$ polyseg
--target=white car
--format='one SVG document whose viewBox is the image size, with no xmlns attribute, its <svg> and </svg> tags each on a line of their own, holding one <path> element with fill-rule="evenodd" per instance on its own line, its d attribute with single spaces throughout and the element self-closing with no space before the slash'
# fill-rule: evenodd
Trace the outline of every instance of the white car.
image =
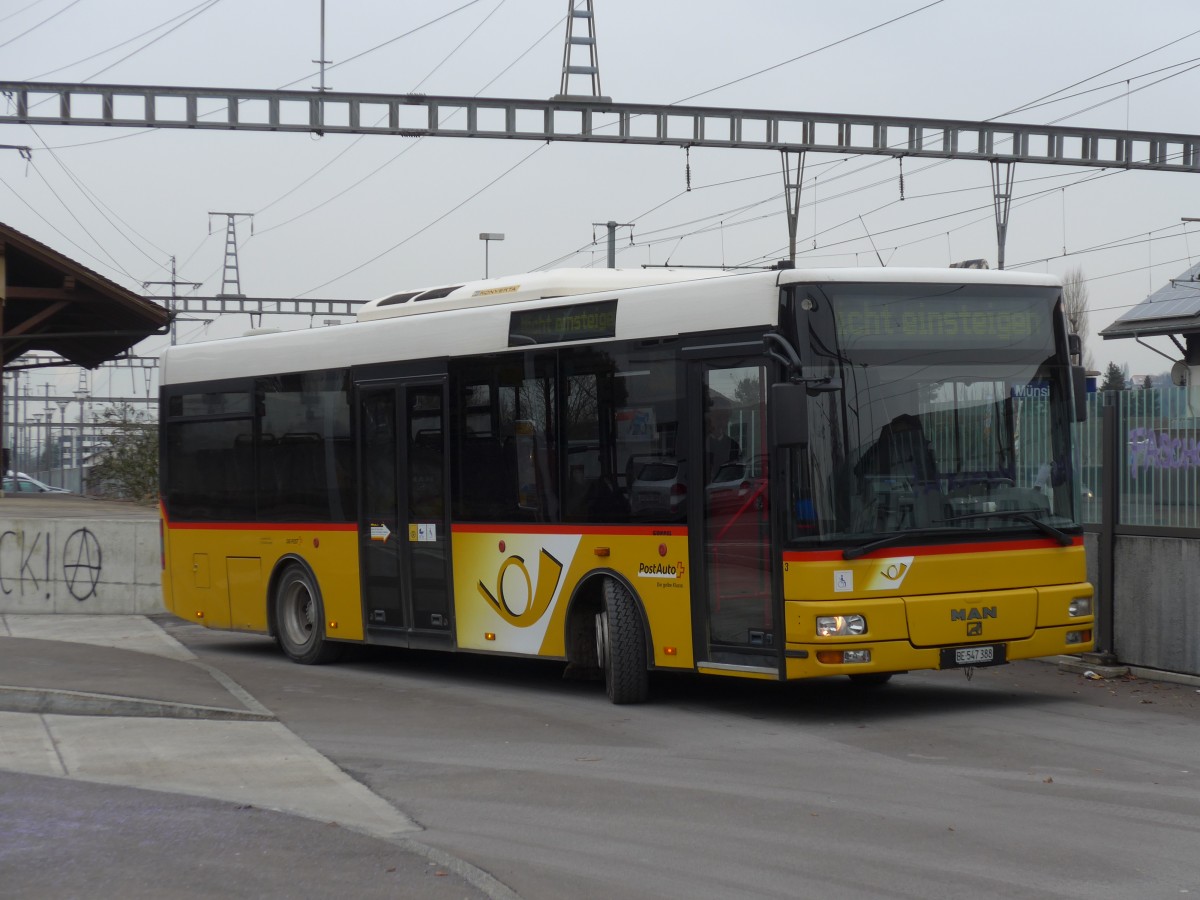
<svg viewBox="0 0 1200 900">
<path fill-rule="evenodd" d="M 52 486 L 22 472 L 18 472 L 14 474 L 10 473 L 3 478 L 3 491 L 7 493 L 24 494 L 35 494 L 44 493 L 67 494 L 72 493 L 68 489 Z"/>
<path fill-rule="evenodd" d="M 668 457 L 648 457 L 636 461 L 636 469 L 630 491 L 631 511 L 637 517 L 672 520 L 683 519 L 686 514 L 687 489 L 686 482 L 686 461 Z"/>
</svg>

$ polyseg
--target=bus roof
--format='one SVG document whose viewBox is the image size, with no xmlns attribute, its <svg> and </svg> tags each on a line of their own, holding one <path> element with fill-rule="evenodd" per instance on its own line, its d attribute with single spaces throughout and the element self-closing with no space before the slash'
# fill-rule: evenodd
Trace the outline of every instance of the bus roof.
<svg viewBox="0 0 1200 900">
<path fill-rule="evenodd" d="M 442 310 L 559 297 L 653 285 L 660 285 L 736 274 L 721 269 L 607 269 L 566 268 L 553 270 L 512 275 L 482 280 L 402 291 L 369 302 L 356 314 L 359 322 L 425 313 Z"/>
<path fill-rule="evenodd" d="M 356 315 L 360 322 L 445 310 L 568 296 L 721 277 L 746 277 L 747 271 L 685 268 L 621 269 L 564 268 L 402 291 L 368 302 Z M 847 283 L 997 283 L 1062 286 L 1053 276 L 960 268 L 810 268 L 775 270 L 780 285 L 815 281 Z"/>
<path fill-rule="evenodd" d="M 992 269 L 942 268 L 929 267 L 919 268 L 898 268 L 873 267 L 869 268 L 818 268 L 781 270 L 779 280 L 779 285 L 820 282 L 831 283 L 878 283 L 984 284 L 1056 287 L 1062 287 L 1061 279 L 1053 275 Z"/>
<path fill-rule="evenodd" d="M 406 299 L 381 298 L 361 310 L 357 321 L 337 328 L 332 335 L 326 328 L 283 331 L 170 347 L 163 356 L 159 379 L 164 385 L 417 359 L 510 351 L 510 314 L 516 307 L 553 307 L 556 298 L 625 299 L 614 337 L 619 340 L 700 331 L 774 325 L 778 318 L 779 285 L 814 283 L 988 284 L 1057 287 L 1061 283 L 1051 276 L 987 270 L 947 269 L 830 268 L 731 272 L 719 269 L 561 270 L 513 276 L 409 292 Z M 689 283 L 687 291 L 674 290 L 672 284 Z"/>
</svg>

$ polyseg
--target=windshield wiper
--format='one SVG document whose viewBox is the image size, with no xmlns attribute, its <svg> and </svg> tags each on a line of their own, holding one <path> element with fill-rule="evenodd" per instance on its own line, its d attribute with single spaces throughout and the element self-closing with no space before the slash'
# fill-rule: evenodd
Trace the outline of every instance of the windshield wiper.
<svg viewBox="0 0 1200 900">
<path fill-rule="evenodd" d="M 935 534 L 940 535 L 946 533 L 947 529 L 927 529 L 912 529 L 900 532 L 896 532 L 868 543 L 843 550 L 843 559 L 850 560 L 866 555 L 874 550 L 893 545 L 924 536 Z"/>
<path fill-rule="evenodd" d="M 1032 525 L 1044 534 L 1054 539 L 1062 546 L 1068 546 L 1073 542 L 1073 538 L 1065 532 L 1035 517 L 1040 510 L 1010 510 L 961 514 L 948 517 L 937 521 L 948 523 L 957 521 L 986 518 L 999 518 L 1018 519 Z M 894 545 L 923 536 L 934 535 L 944 535 L 953 529 L 945 528 L 924 528 L 896 532 L 859 546 L 843 549 L 843 559 L 850 560 L 861 557 L 875 550 Z"/>
<path fill-rule="evenodd" d="M 955 515 L 939 520 L 947 523 L 956 521 L 986 518 L 1000 518 L 1017 519 L 1028 523 L 1032 525 L 1044 534 L 1055 539 L 1062 546 L 1068 546 L 1073 542 L 1073 538 L 1065 532 L 1034 516 L 1041 510 L 1033 509 L 1031 510 L 999 510 L 991 512 L 980 512 Z"/>
</svg>

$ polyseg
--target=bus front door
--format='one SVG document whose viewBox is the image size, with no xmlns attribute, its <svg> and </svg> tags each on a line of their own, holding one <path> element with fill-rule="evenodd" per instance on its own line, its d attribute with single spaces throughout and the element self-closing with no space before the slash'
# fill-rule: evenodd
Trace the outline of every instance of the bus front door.
<svg viewBox="0 0 1200 900">
<path fill-rule="evenodd" d="M 444 647 L 452 641 L 449 565 L 446 404 L 445 378 L 359 385 L 359 418 L 361 457 L 360 539 L 365 625 L 372 640 L 410 646 Z"/>
<path fill-rule="evenodd" d="M 780 656 L 775 620 L 770 528 L 768 452 L 766 437 L 766 369 L 760 359 L 748 358 L 699 361 L 692 366 L 693 431 L 699 433 L 691 476 L 704 486 L 693 494 L 692 505 L 694 548 L 693 564 L 704 588 L 696 605 L 697 634 L 707 634 L 707 645 L 695 648 L 713 667 L 778 672 Z"/>
</svg>

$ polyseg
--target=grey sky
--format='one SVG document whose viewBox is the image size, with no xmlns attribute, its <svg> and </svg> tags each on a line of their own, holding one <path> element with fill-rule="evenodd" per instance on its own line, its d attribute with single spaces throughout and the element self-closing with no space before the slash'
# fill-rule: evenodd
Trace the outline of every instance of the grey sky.
<svg viewBox="0 0 1200 900">
<path fill-rule="evenodd" d="M 482 230 L 508 235 L 489 250 L 493 276 L 548 265 L 603 265 L 603 244 L 591 223 L 611 219 L 636 225 L 621 232 L 619 264 L 734 264 L 780 257 L 787 243 L 778 153 L 692 150 L 689 193 L 682 149 L 471 140 L 235 133 L 3 126 L 0 143 L 31 145 L 34 163 L 0 150 L 0 219 L 130 287 L 167 278 L 167 257 L 177 255 L 182 279 L 203 282 L 202 295 L 219 291 L 224 221 L 208 232 L 208 210 L 254 211 L 254 232 L 239 224 L 242 287 L 251 296 L 370 298 L 398 290 L 483 276 Z M 1200 68 L 1200 13 L 1193 1 L 1155 0 L 1136 6 L 1104 0 L 1017 0 L 999 6 L 967 0 L 945 0 L 880 29 L 786 64 L 780 64 L 927 5 L 929 1 L 840 3 L 595 0 L 603 91 L 617 100 L 976 119 L 1000 115 L 1174 41 L 1178 42 L 1065 92 L 1076 96 L 1016 114 L 1010 120 L 1189 133 Z M 0 78 L 166 85 L 309 89 L 317 84 L 319 0 L 0 0 Z M 561 0 L 429 0 L 415 3 L 326 0 L 327 85 L 334 90 L 546 98 L 558 92 L 567 4 Z M 1179 218 L 1200 215 L 1200 176 L 1020 165 L 1007 246 L 1008 265 L 1059 274 L 1081 265 L 1089 279 L 1092 329 L 1098 330 L 1200 256 L 1200 234 L 1187 234 Z M 799 228 L 802 265 L 878 265 L 863 223 L 888 265 L 944 265 L 952 260 L 996 256 L 989 170 L 984 163 L 905 160 L 903 201 L 896 160 L 810 155 Z M 1102 342 L 1087 340 L 1099 369 L 1112 359 L 1137 374 L 1164 371 L 1170 363 L 1130 342 Z M 226 323 L 183 323 L 182 341 L 239 333 L 249 325 L 244 315 Z M 129 391 L 126 373 L 94 391 Z M 160 338 L 138 348 L 145 354 L 162 349 Z M 307 318 L 269 323 L 307 328 Z"/>
</svg>

